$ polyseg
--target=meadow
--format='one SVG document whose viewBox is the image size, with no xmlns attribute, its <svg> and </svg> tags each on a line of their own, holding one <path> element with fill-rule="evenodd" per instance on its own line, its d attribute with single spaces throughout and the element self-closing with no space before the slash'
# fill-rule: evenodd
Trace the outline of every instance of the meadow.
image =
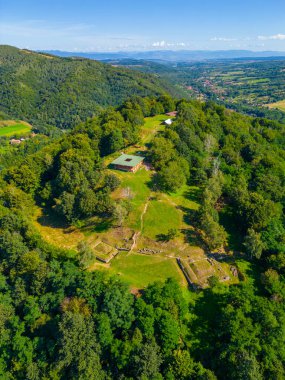
<svg viewBox="0 0 285 380">
<path fill-rule="evenodd" d="M 267 104 L 267 108 L 268 107 L 271 109 L 280 109 L 280 110 L 285 112 L 285 100 L 283 100 L 273 103 Z"/>
<path fill-rule="evenodd" d="M 133 290 L 138 289 L 142 289 L 154 281 L 163 281 L 167 278 L 171 277 L 176 279 L 182 287 L 187 287 L 187 283 L 183 274 L 180 270 L 175 259 L 171 259 L 161 256 L 149 256 L 136 253 L 129 254 L 124 252 L 122 252 L 115 257 L 110 264 L 95 263 L 89 270 L 102 270 L 112 275 L 117 275 L 131 286 Z"/>
<path fill-rule="evenodd" d="M 0 121 L 0 137 L 22 136 L 26 135 L 26 134 L 30 133 L 32 128 L 31 125 L 23 121 L 7 120 L 3 120 L 5 121 Z"/>
</svg>

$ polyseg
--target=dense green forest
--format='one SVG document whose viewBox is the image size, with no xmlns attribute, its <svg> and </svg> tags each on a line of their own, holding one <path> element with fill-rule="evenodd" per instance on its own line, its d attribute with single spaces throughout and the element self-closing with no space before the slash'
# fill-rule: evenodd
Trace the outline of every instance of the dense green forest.
<svg viewBox="0 0 285 380">
<path fill-rule="evenodd" d="M 219 220 L 219 215 L 235 231 L 235 235 L 241 235 L 250 246 L 250 250 L 253 254 L 251 243 L 255 242 L 255 255 L 259 257 L 264 249 L 271 253 L 277 253 L 284 248 L 284 198 L 285 172 L 284 149 L 285 139 L 284 126 L 276 122 L 264 119 L 250 118 L 227 110 L 210 102 L 206 104 L 182 101 L 177 104 L 178 114 L 177 120 L 172 127 L 166 129 L 164 136 L 157 137 L 150 152 L 157 170 L 157 180 L 160 185 L 167 190 L 172 190 L 189 179 L 203 188 L 202 206 L 197 217 L 201 227 L 205 232 L 205 238 L 212 249 L 220 247 L 227 238 L 227 234 Z M 230 233 L 229 238 L 234 238 Z"/>
<path fill-rule="evenodd" d="M 120 104 L 131 96 L 138 95 L 142 96 L 159 95 L 165 93 L 175 95 L 179 92 L 175 90 L 166 81 L 160 80 L 156 76 L 147 75 L 123 68 L 112 67 L 92 60 L 77 58 L 62 58 L 2 45 L 0 49 L 0 111 L 9 114 L 11 118 L 17 118 L 28 121 L 36 128 L 42 131 L 47 131 L 54 127 L 64 129 L 73 127 L 86 119 L 95 115 L 106 106 Z"/>
<path fill-rule="evenodd" d="M 285 131 L 283 125 L 273 121 L 240 115 L 212 102 L 175 101 L 166 95 L 156 99 L 135 97 L 116 108 L 109 108 L 59 137 L 38 136 L 16 147 L 10 147 L 2 156 L 0 204 L 0 327 L 1 331 L 0 354 L 0 377 L 4 379 L 73 379 L 210 380 L 285 379 L 285 280 L 285 229 L 284 225 L 285 179 Z M 174 110 L 178 111 L 176 121 L 157 135 L 149 146 L 147 159 L 155 168 L 150 186 L 169 193 L 187 182 L 199 186 L 201 206 L 197 212 L 189 215 L 211 253 L 218 248 L 233 249 L 236 255 L 242 255 L 250 264 L 252 272 L 237 285 L 230 286 L 219 283 L 215 277 L 211 279 L 209 288 L 196 293 L 188 289 L 187 296 L 173 279 L 153 283 L 135 296 L 119 278 L 84 269 L 84 257 L 89 254 L 83 248 L 79 255 L 47 244 L 31 222 L 35 204 L 55 212 L 69 223 L 77 224 L 95 215 L 106 221 L 116 217 L 116 207 L 110 195 L 119 184 L 118 177 L 109 174 L 103 163 L 103 158 L 139 141 L 139 131 L 144 117 Z"/>
</svg>

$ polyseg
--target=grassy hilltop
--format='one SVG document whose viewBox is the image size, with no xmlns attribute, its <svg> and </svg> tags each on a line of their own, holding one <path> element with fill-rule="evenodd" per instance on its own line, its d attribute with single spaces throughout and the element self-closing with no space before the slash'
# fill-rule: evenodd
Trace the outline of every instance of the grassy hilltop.
<svg viewBox="0 0 285 380">
<path fill-rule="evenodd" d="M 112 169 L 106 169 L 110 175 L 115 175 L 120 181 L 120 186 L 110 195 L 115 203 L 130 202 L 131 209 L 120 227 L 95 217 L 85 221 L 82 227 L 71 226 L 65 223 L 54 213 L 45 214 L 44 210 L 38 209 L 34 217 L 34 225 L 46 241 L 55 246 L 71 250 L 78 257 L 78 243 L 83 242 L 93 250 L 93 257 L 88 264 L 88 271 L 99 270 L 117 276 L 129 284 L 134 291 L 144 288 L 155 280 L 164 280 L 174 277 L 185 290 L 187 286 L 187 281 L 177 262 L 178 258 L 182 259 L 187 266 L 191 280 L 195 284 L 203 287 L 208 285 L 207 280 L 211 275 L 215 275 L 222 280 L 224 276 L 228 278 L 227 283 L 237 283 L 238 279 L 233 276 L 230 270 L 231 260 L 227 263 L 219 263 L 214 259 L 209 265 L 207 252 L 204 248 L 201 240 L 197 236 L 193 227 L 194 215 L 200 207 L 199 200 L 200 188 L 186 184 L 176 191 L 168 193 L 153 190 L 150 184 L 154 175 L 154 171 L 143 167 L 135 173 L 122 172 Z M 164 132 L 165 128 L 161 123 L 168 117 L 162 114 L 151 117 L 146 117 L 140 131 L 140 145 L 131 145 L 124 150 L 129 154 L 137 154 L 138 151 L 147 156 L 149 146 L 157 136 Z M 126 251 L 121 251 L 108 264 L 96 261 L 95 255 L 105 259 L 109 256 L 108 247 L 112 249 L 119 247 L 126 247 Z M 104 167 L 108 168 L 109 164 L 120 153 L 116 152 L 104 158 Z M 168 241 L 164 239 L 170 229 L 178 230 L 174 239 Z M 186 263 L 190 256 L 194 259 L 192 263 Z M 131 248 L 135 235 L 137 239 Z"/>
</svg>

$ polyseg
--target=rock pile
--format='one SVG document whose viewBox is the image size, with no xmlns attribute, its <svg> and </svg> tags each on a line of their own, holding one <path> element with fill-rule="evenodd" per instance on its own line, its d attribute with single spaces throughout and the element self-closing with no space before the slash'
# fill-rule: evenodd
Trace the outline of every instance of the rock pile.
<svg viewBox="0 0 285 380">
<path fill-rule="evenodd" d="M 148 254 L 156 254 L 164 252 L 161 250 L 157 250 L 145 248 L 138 250 L 139 253 Z"/>
</svg>

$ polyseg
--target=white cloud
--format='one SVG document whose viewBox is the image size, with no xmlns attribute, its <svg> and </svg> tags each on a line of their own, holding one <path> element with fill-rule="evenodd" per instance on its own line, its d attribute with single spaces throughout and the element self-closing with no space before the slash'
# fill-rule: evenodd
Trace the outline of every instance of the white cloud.
<svg viewBox="0 0 285 380">
<path fill-rule="evenodd" d="M 275 35 L 269 36 L 258 36 L 258 39 L 261 40 L 285 40 L 285 34 L 280 34 L 280 33 Z"/>
<path fill-rule="evenodd" d="M 152 47 L 166 48 L 167 47 L 184 47 L 187 45 L 183 42 L 167 42 L 164 40 L 160 41 L 157 41 L 152 43 Z"/>
<path fill-rule="evenodd" d="M 158 41 L 153 43 L 152 46 L 155 47 L 165 47 L 166 45 L 166 43 L 163 39 L 162 41 Z"/>
<path fill-rule="evenodd" d="M 221 41 L 226 42 L 237 41 L 237 39 L 235 38 L 217 37 L 214 37 L 209 40 L 214 41 Z"/>
</svg>

